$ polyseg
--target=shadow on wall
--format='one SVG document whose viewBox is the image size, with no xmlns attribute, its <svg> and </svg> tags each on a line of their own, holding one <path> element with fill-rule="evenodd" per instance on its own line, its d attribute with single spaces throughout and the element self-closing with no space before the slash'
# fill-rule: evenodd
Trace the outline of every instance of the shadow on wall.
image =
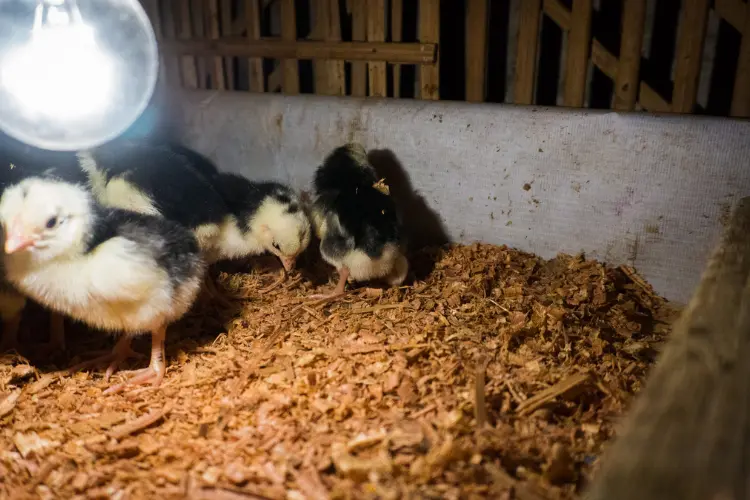
<svg viewBox="0 0 750 500">
<path fill-rule="evenodd" d="M 393 152 L 386 149 L 372 150 L 368 153 L 368 159 L 380 178 L 384 178 L 397 205 L 403 217 L 404 228 L 408 241 L 409 251 L 411 255 L 427 247 L 435 247 L 449 243 L 450 239 L 437 212 L 430 208 L 424 198 L 414 190 L 408 174 L 401 163 Z M 421 269 L 413 263 L 415 274 L 420 277 L 429 273 L 432 269 Z"/>
</svg>

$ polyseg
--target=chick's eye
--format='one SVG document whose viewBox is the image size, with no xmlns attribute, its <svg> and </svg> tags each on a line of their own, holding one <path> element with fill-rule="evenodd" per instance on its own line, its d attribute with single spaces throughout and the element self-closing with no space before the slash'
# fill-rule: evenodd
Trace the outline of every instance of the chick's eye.
<svg viewBox="0 0 750 500">
<path fill-rule="evenodd" d="M 46 225 L 45 223 L 46 228 L 50 229 L 55 227 L 57 224 L 58 220 L 56 216 L 53 216 L 47 220 Z"/>
<path fill-rule="evenodd" d="M 278 243 L 274 242 L 272 245 L 275 249 L 280 251 L 280 245 Z"/>
</svg>

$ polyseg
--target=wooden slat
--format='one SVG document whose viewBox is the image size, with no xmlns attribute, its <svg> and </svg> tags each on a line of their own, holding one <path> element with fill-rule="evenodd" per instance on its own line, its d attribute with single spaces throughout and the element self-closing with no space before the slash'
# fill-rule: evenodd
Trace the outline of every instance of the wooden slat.
<svg viewBox="0 0 750 500">
<path fill-rule="evenodd" d="M 672 111 L 679 113 L 691 113 L 696 101 L 702 58 L 703 46 L 708 18 L 709 0 L 684 0 L 682 4 L 683 8 L 680 18 L 680 29 L 676 48 L 674 80 L 674 87 L 672 99 Z"/>
<path fill-rule="evenodd" d="M 232 31 L 232 12 L 231 8 L 232 4 L 232 0 L 221 0 L 220 7 L 221 14 L 220 27 L 221 36 L 225 37 L 233 35 Z M 228 57 L 224 59 L 224 70 L 226 77 L 226 88 L 233 91 L 235 87 L 234 62 L 234 58 Z"/>
<path fill-rule="evenodd" d="M 207 11 L 208 13 L 208 28 L 209 36 L 213 39 L 220 39 L 219 0 L 210 0 Z M 212 60 L 211 68 L 212 80 L 215 88 L 219 90 L 224 90 L 227 88 L 224 73 L 224 64 L 222 58 L 219 56 L 214 56 Z"/>
<path fill-rule="evenodd" d="M 714 4 L 714 8 L 717 14 L 736 29 L 741 32 L 743 31 L 743 23 L 745 18 L 746 8 L 747 4 L 740 0 L 715 0 Z"/>
<path fill-rule="evenodd" d="M 486 83 L 487 42 L 488 12 L 488 0 L 467 0 L 466 9 L 466 99 L 470 102 L 481 102 L 485 101 Z"/>
<path fill-rule="evenodd" d="M 616 80 L 618 73 L 618 59 L 604 48 L 598 40 L 594 39 L 592 43 L 591 56 L 592 63 L 611 79 Z"/>
<path fill-rule="evenodd" d="M 543 9 L 545 14 L 549 16 L 555 23 L 559 25 L 562 30 L 566 31 L 570 30 L 572 23 L 571 19 L 572 15 L 570 11 L 558 0 L 544 0 Z"/>
<path fill-rule="evenodd" d="M 328 29 L 329 14 L 328 16 L 329 4 L 328 0 L 310 0 L 311 30 L 309 36 L 309 40 L 324 41 Z M 320 60 L 314 60 L 313 64 L 314 92 L 317 94 L 325 95 L 329 94 L 328 77 L 328 61 Z"/>
<path fill-rule="evenodd" d="M 261 37 L 260 24 L 260 9 L 258 0 L 245 0 L 245 21 L 247 32 L 247 39 L 245 43 L 259 41 Z M 264 92 L 263 60 L 259 57 L 252 57 L 248 59 L 249 69 L 249 89 L 253 92 Z"/>
<path fill-rule="evenodd" d="M 640 82 L 639 103 L 642 108 L 653 113 L 665 113 L 671 110 L 670 104 L 666 101 L 655 91 L 647 84 L 644 82 Z"/>
<path fill-rule="evenodd" d="M 591 28 L 592 0 L 573 0 L 573 5 L 570 30 L 568 36 L 568 42 L 566 60 L 564 95 L 564 105 L 571 107 L 583 107 L 586 91 L 586 82 L 590 47 L 591 43 L 590 36 Z"/>
<path fill-rule="evenodd" d="M 750 8 L 746 7 L 742 32 L 742 38 L 735 79 L 730 114 L 735 117 L 750 117 Z"/>
<path fill-rule="evenodd" d="M 367 6 L 365 1 L 361 0 L 357 0 L 350 2 L 350 6 L 352 17 L 352 41 L 365 41 L 367 38 Z M 352 79 L 351 92 L 353 96 L 360 97 L 365 97 L 367 89 L 367 65 L 363 62 L 352 62 Z"/>
<path fill-rule="evenodd" d="M 190 89 L 198 89 L 198 79 L 196 62 L 194 57 L 190 56 L 183 56 L 181 60 L 181 69 L 183 86 Z M 180 0 L 180 38 L 189 42 L 192 35 L 192 30 L 189 0 Z"/>
<path fill-rule="evenodd" d="M 645 22 L 646 0 L 624 0 L 623 11 L 622 37 L 621 41 L 617 75 L 615 79 L 614 98 L 614 109 L 630 111 L 634 110 L 637 98 L 642 45 Z"/>
<path fill-rule="evenodd" d="M 268 76 L 268 92 L 275 92 L 281 89 L 283 81 L 283 72 L 280 65 L 272 70 Z"/>
<path fill-rule="evenodd" d="M 403 0 L 391 0 L 391 40 L 397 43 L 402 41 L 403 23 Z M 393 90 L 395 99 L 400 97 L 401 75 L 401 64 L 393 64 Z"/>
<path fill-rule="evenodd" d="M 341 42 L 340 19 L 337 0 L 314 0 L 313 23 L 313 30 L 310 37 L 320 41 Z M 314 61 L 315 83 L 315 93 L 325 95 L 345 95 L 345 74 L 343 61 Z"/>
<path fill-rule="evenodd" d="M 163 33 L 161 17 L 159 11 L 158 0 L 143 0 L 142 3 L 144 9 L 151 23 L 157 43 L 163 39 Z M 167 74 L 165 60 L 166 62 L 167 57 L 160 57 L 159 77 L 161 81 L 167 83 L 168 76 Z"/>
<path fill-rule="evenodd" d="M 346 88 L 345 65 L 344 61 L 334 61 L 328 61 L 328 66 L 329 82 L 328 80 L 329 92 L 333 95 L 340 95 L 342 96 L 346 94 Z M 328 3 L 328 13 L 327 31 L 325 34 L 325 40 L 335 42 L 341 42 L 341 23 L 338 0 L 326 0 Z"/>
<path fill-rule="evenodd" d="M 297 42 L 296 13 L 294 0 L 281 0 L 281 23 L 282 39 L 287 42 Z M 287 94 L 299 94 L 299 68 L 297 59 L 285 59 L 282 61 L 283 69 L 283 91 Z"/>
<path fill-rule="evenodd" d="M 534 100 L 535 81 L 539 28 L 541 13 L 541 0 L 521 0 L 519 8 L 519 22 L 517 42 L 517 53 L 513 93 L 515 104 L 532 104 Z"/>
<path fill-rule="evenodd" d="M 207 34 L 204 21 L 205 17 L 204 11 L 206 6 L 205 0 L 191 0 L 191 8 L 193 31 L 193 35 L 197 38 L 204 38 Z M 198 57 L 196 60 L 198 80 L 198 88 L 206 88 L 207 84 L 208 66 L 208 61 L 203 57 Z"/>
<path fill-rule="evenodd" d="M 367 0 L 367 37 L 369 42 L 383 42 L 385 39 L 385 32 L 386 28 L 385 19 L 385 0 Z M 369 90 L 369 96 L 383 97 L 387 96 L 387 75 L 385 62 L 368 62 Z"/>
<path fill-rule="evenodd" d="M 170 8 L 167 6 L 163 11 L 163 37 L 160 43 L 163 43 L 165 39 L 174 40 L 177 38 L 177 22 L 175 18 L 175 8 Z M 181 74 L 180 61 L 175 57 L 163 57 L 166 62 L 167 78 L 168 84 L 179 88 L 181 84 Z"/>
<path fill-rule="evenodd" d="M 218 40 L 202 39 L 170 41 L 166 40 L 161 47 L 163 51 L 178 55 L 192 54 L 197 55 L 216 55 L 244 57 L 260 57 L 276 59 L 322 59 L 360 61 L 381 61 L 394 63 L 436 65 L 436 44 L 416 43 L 363 42 L 352 42 L 296 41 L 286 41 L 275 38 L 249 41 L 242 37 L 232 37 Z"/>
<path fill-rule="evenodd" d="M 439 43 L 440 27 L 440 4 L 439 0 L 419 0 L 419 38 L 422 43 Z M 420 90 L 419 94 L 422 99 L 439 100 L 439 52 L 434 65 L 421 65 L 419 75 Z"/>
</svg>

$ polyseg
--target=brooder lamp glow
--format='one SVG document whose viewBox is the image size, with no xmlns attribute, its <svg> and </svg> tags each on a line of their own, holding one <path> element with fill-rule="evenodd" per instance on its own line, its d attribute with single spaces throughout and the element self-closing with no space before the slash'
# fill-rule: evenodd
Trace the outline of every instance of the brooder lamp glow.
<svg viewBox="0 0 750 500">
<path fill-rule="evenodd" d="M 42 115 L 47 119 L 73 122 L 106 113 L 112 92 L 113 80 L 113 67 L 109 60 L 97 47 L 92 28 L 81 23 L 75 23 L 40 29 L 35 27 L 29 44 L 11 51 L 2 66 L 2 81 L 9 92 L 19 100 L 19 104 L 30 113 Z"/>
<path fill-rule="evenodd" d="M 97 146 L 123 133 L 142 113 L 153 94 L 158 72 L 158 54 L 154 34 L 147 16 L 137 0 L 3 0 L 0 4 L 0 128 L 10 136 L 37 147 L 58 150 L 78 150 Z"/>
</svg>

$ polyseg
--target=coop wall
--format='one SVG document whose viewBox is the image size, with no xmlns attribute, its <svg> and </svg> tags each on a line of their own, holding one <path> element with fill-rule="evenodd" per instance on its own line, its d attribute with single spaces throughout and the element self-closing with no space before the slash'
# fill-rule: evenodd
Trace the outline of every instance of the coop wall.
<svg viewBox="0 0 750 500">
<path fill-rule="evenodd" d="M 151 18 L 163 49 L 164 80 L 173 86 L 195 89 L 223 89 L 270 93 L 368 96 L 568 106 L 632 111 L 691 113 L 743 117 L 750 116 L 750 8 L 745 0 L 619 0 L 217 0 L 142 0 Z"/>
<path fill-rule="evenodd" d="M 514 0 L 507 2 L 412 0 L 316 0 L 184 1 L 146 2 L 162 42 L 164 69 L 156 103 L 135 128 L 136 133 L 151 133 L 155 127 L 165 127 L 224 168 L 256 178 L 274 178 L 308 190 L 313 170 L 331 149 L 353 139 L 376 151 L 375 158 L 400 197 L 411 242 L 416 246 L 444 241 L 506 244 L 544 256 L 581 252 L 614 265 L 632 265 L 669 300 L 687 301 L 735 200 L 750 194 L 750 122 L 685 114 L 748 116 L 750 93 L 747 79 L 750 50 L 749 7 L 740 0 L 645 1 L 599 2 L 592 0 Z M 447 40 L 441 21 L 463 22 L 460 98 L 478 103 L 445 102 L 455 98 L 456 80 L 446 76 L 457 50 Z M 610 36 L 601 30 L 608 22 L 625 28 Z M 418 194 L 403 197 L 404 184 Z M 618 112 L 570 107 L 610 108 Z M 499 15 L 504 31 L 494 29 Z M 487 101 L 526 105 L 489 105 Z M 166 120 L 155 125 L 155 114 Z M 400 99 L 364 99 L 387 96 Z"/>
<path fill-rule="evenodd" d="M 479 241 L 516 247 L 549 258 L 560 252 L 585 254 L 611 264 L 634 266 L 664 297 L 682 303 L 688 300 L 734 202 L 750 193 L 750 122 L 720 118 L 677 115 L 624 114 L 606 111 L 407 100 L 379 100 L 318 96 L 290 96 L 233 92 L 186 91 L 167 94 L 164 128 L 224 168 L 255 179 L 274 178 L 302 190 L 310 189 L 313 171 L 332 149 L 350 140 L 362 142 L 372 153 L 374 165 L 385 176 L 405 215 L 407 230 L 413 245 L 418 246 L 449 240 L 465 243 Z M 142 133 L 148 133 L 155 126 L 152 115 L 144 115 Z"/>
</svg>

